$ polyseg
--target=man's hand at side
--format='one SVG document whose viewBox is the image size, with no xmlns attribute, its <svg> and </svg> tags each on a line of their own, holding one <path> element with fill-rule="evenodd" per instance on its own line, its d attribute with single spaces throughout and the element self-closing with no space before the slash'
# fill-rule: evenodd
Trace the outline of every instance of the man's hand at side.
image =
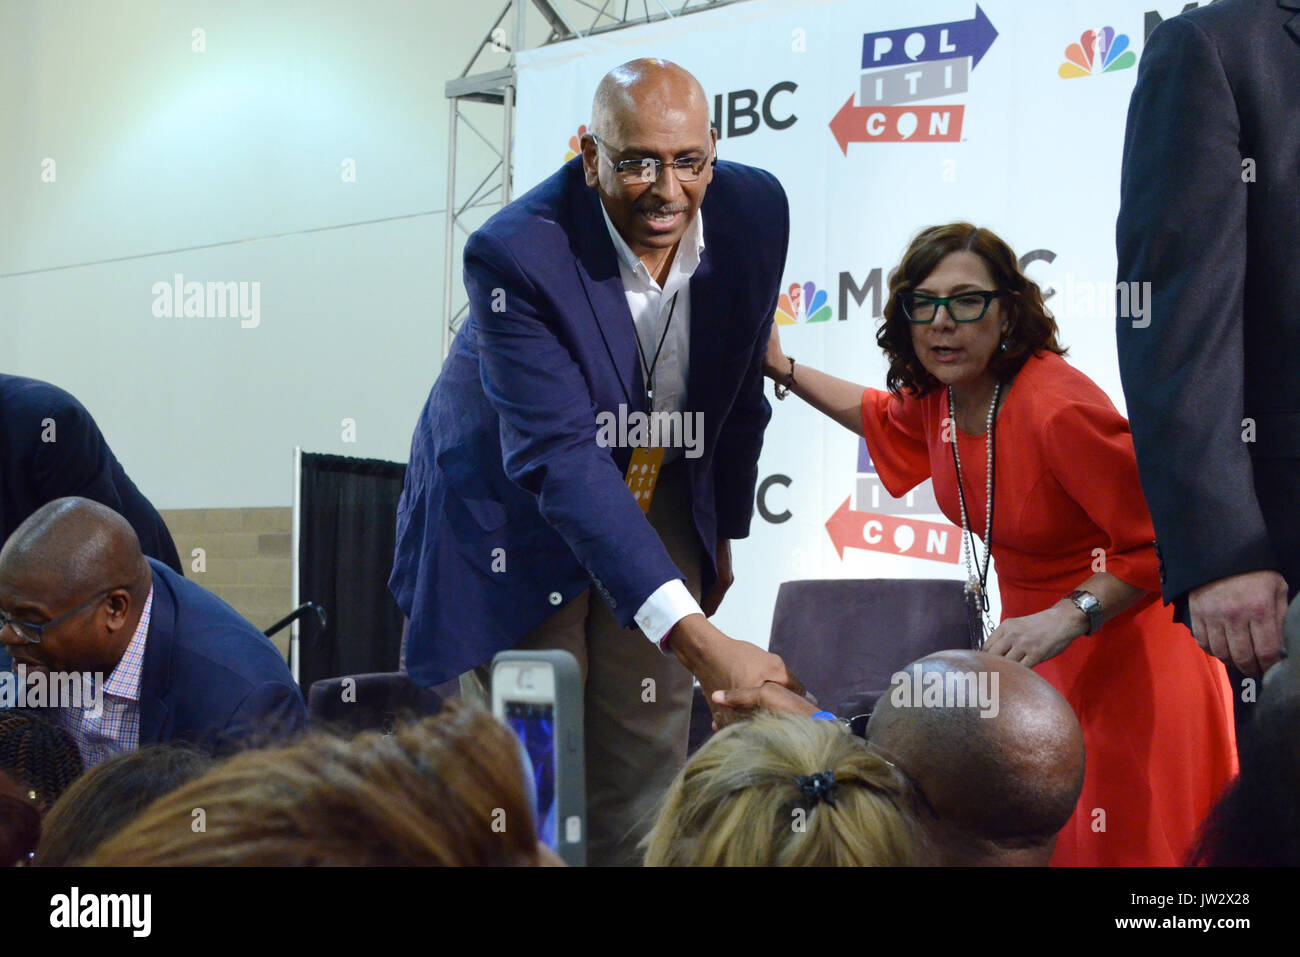
<svg viewBox="0 0 1300 957">
<path fill-rule="evenodd" d="M 701 607 L 706 617 L 712 617 L 720 605 L 726 593 L 734 582 L 734 576 L 732 568 L 730 543 L 728 539 L 721 538 L 717 540 L 716 555 L 717 579 L 708 594 L 704 596 Z"/>
<path fill-rule="evenodd" d="M 1265 570 L 1232 576 L 1204 584 L 1189 592 L 1188 607 L 1192 632 L 1200 646 L 1209 653 L 1236 666 L 1245 676 L 1259 677 L 1282 657 L 1282 625 L 1287 609 L 1287 583 L 1277 571 Z"/>
<path fill-rule="evenodd" d="M 715 724 L 721 726 L 735 719 L 737 715 L 715 704 L 712 699 L 714 691 L 759 687 L 770 680 L 802 696 L 804 689 L 798 678 L 790 674 L 781 658 L 750 643 L 730 638 L 714 626 L 702 614 L 691 614 L 676 623 L 667 646 L 699 681 L 713 713 Z"/>
</svg>

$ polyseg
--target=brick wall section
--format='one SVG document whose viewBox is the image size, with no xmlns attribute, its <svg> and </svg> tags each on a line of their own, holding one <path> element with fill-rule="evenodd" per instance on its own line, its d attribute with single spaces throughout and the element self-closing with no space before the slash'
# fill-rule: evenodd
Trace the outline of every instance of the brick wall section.
<svg viewBox="0 0 1300 957">
<path fill-rule="evenodd" d="M 291 508 L 250 508 L 162 510 L 161 514 L 173 536 L 187 577 L 209 589 L 231 605 L 259 629 L 264 629 L 291 611 L 292 558 L 291 553 Z M 287 657 L 289 630 L 284 629 L 272 639 Z M 196 547 L 204 550 L 205 572 L 194 571 Z"/>
</svg>

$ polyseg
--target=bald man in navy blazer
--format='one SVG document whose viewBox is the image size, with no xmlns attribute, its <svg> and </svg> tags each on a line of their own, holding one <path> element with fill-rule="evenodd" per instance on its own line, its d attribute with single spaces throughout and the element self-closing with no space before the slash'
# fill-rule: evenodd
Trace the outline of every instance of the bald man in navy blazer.
<svg viewBox="0 0 1300 957">
<path fill-rule="evenodd" d="M 409 620 L 405 662 L 413 679 L 428 686 L 473 669 L 486 694 L 491 657 L 500 650 L 558 648 L 573 652 L 584 675 L 590 862 L 632 864 L 657 802 L 685 758 L 694 674 L 706 692 L 773 681 L 803 691 L 778 657 L 721 632 L 708 621 L 731 581 L 729 541 L 748 535 L 762 438 L 770 416 L 761 371 L 787 251 L 788 205 L 778 181 L 766 171 L 717 160 L 705 95 L 693 76 L 671 63 L 641 59 L 617 68 L 601 81 L 581 156 L 491 218 L 467 243 L 464 261 L 470 309 L 417 425 L 398 520 L 396 556 L 389 587 Z M 628 487 L 660 454 L 632 449 L 657 438 L 636 433 L 657 415 L 662 462 L 652 493 Z"/>
<path fill-rule="evenodd" d="M 279 651 L 261 632 L 215 595 L 141 552 L 135 531 L 121 515 L 98 502 L 70 496 L 46 504 L 27 517 L 0 550 L 0 639 L 21 668 L 94 675 L 95 702 L 42 702 L 58 708 L 56 720 L 74 736 L 87 768 L 112 755 L 153 743 L 186 742 L 221 754 L 251 743 L 266 743 L 296 734 L 307 724 L 303 699 Z"/>
</svg>

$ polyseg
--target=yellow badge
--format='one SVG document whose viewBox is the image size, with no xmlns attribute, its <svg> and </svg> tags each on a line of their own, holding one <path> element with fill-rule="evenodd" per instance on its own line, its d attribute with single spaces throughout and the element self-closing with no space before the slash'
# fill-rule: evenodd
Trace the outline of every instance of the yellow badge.
<svg viewBox="0 0 1300 957">
<path fill-rule="evenodd" d="M 661 448 L 634 448 L 625 478 L 628 486 L 637 502 L 644 512 L 648 514 L 665 450 Z"/>
</svg>

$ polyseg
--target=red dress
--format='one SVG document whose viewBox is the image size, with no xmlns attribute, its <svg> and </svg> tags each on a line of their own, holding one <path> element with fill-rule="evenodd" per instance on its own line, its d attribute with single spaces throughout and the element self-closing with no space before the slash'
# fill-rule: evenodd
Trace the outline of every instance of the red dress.
<svg viewBox="0 0 1300 957">
<path fill-rule="evenodd" d="M 1177 865 L 1183 863 L 1201 823 L 1237 772 L 1231 690 L 1223 664 L 1202 652 L 1191 635 L 1158 599 L 1160 584 L 1152 523 L 1140 486 L 1129 425 L 1098 386 L 1055 353 L 1045 352 L 1029 360 L 1013 380 L 997 416 L 993 548 L 1004 620 L 1044 611 L 1092 576 L 1098 549 L 1104 549 L 1104 571 L 1152 593 L 1090 636 L 1077 637 L 1064 652 L 1034 668 L 1069 701 L 1081 723 L 1086 749 L 1085 782 L 1075 812 L 1059 836 L 1052 865 Z M 923 398 L 895 399 L 886 392 L 867 388 L 862 405 L 864 432 L 871 456 L 886 490 L 898 497 L 931 476 L 940 509 L 960 526 L 956 471 L 941 425 L 948 414 L 947 389 L 939 388 Z M 986 513 L 986 440 L 957 431 L 964 487 L 971 528 L 983 533 Z"/>
</svg>

